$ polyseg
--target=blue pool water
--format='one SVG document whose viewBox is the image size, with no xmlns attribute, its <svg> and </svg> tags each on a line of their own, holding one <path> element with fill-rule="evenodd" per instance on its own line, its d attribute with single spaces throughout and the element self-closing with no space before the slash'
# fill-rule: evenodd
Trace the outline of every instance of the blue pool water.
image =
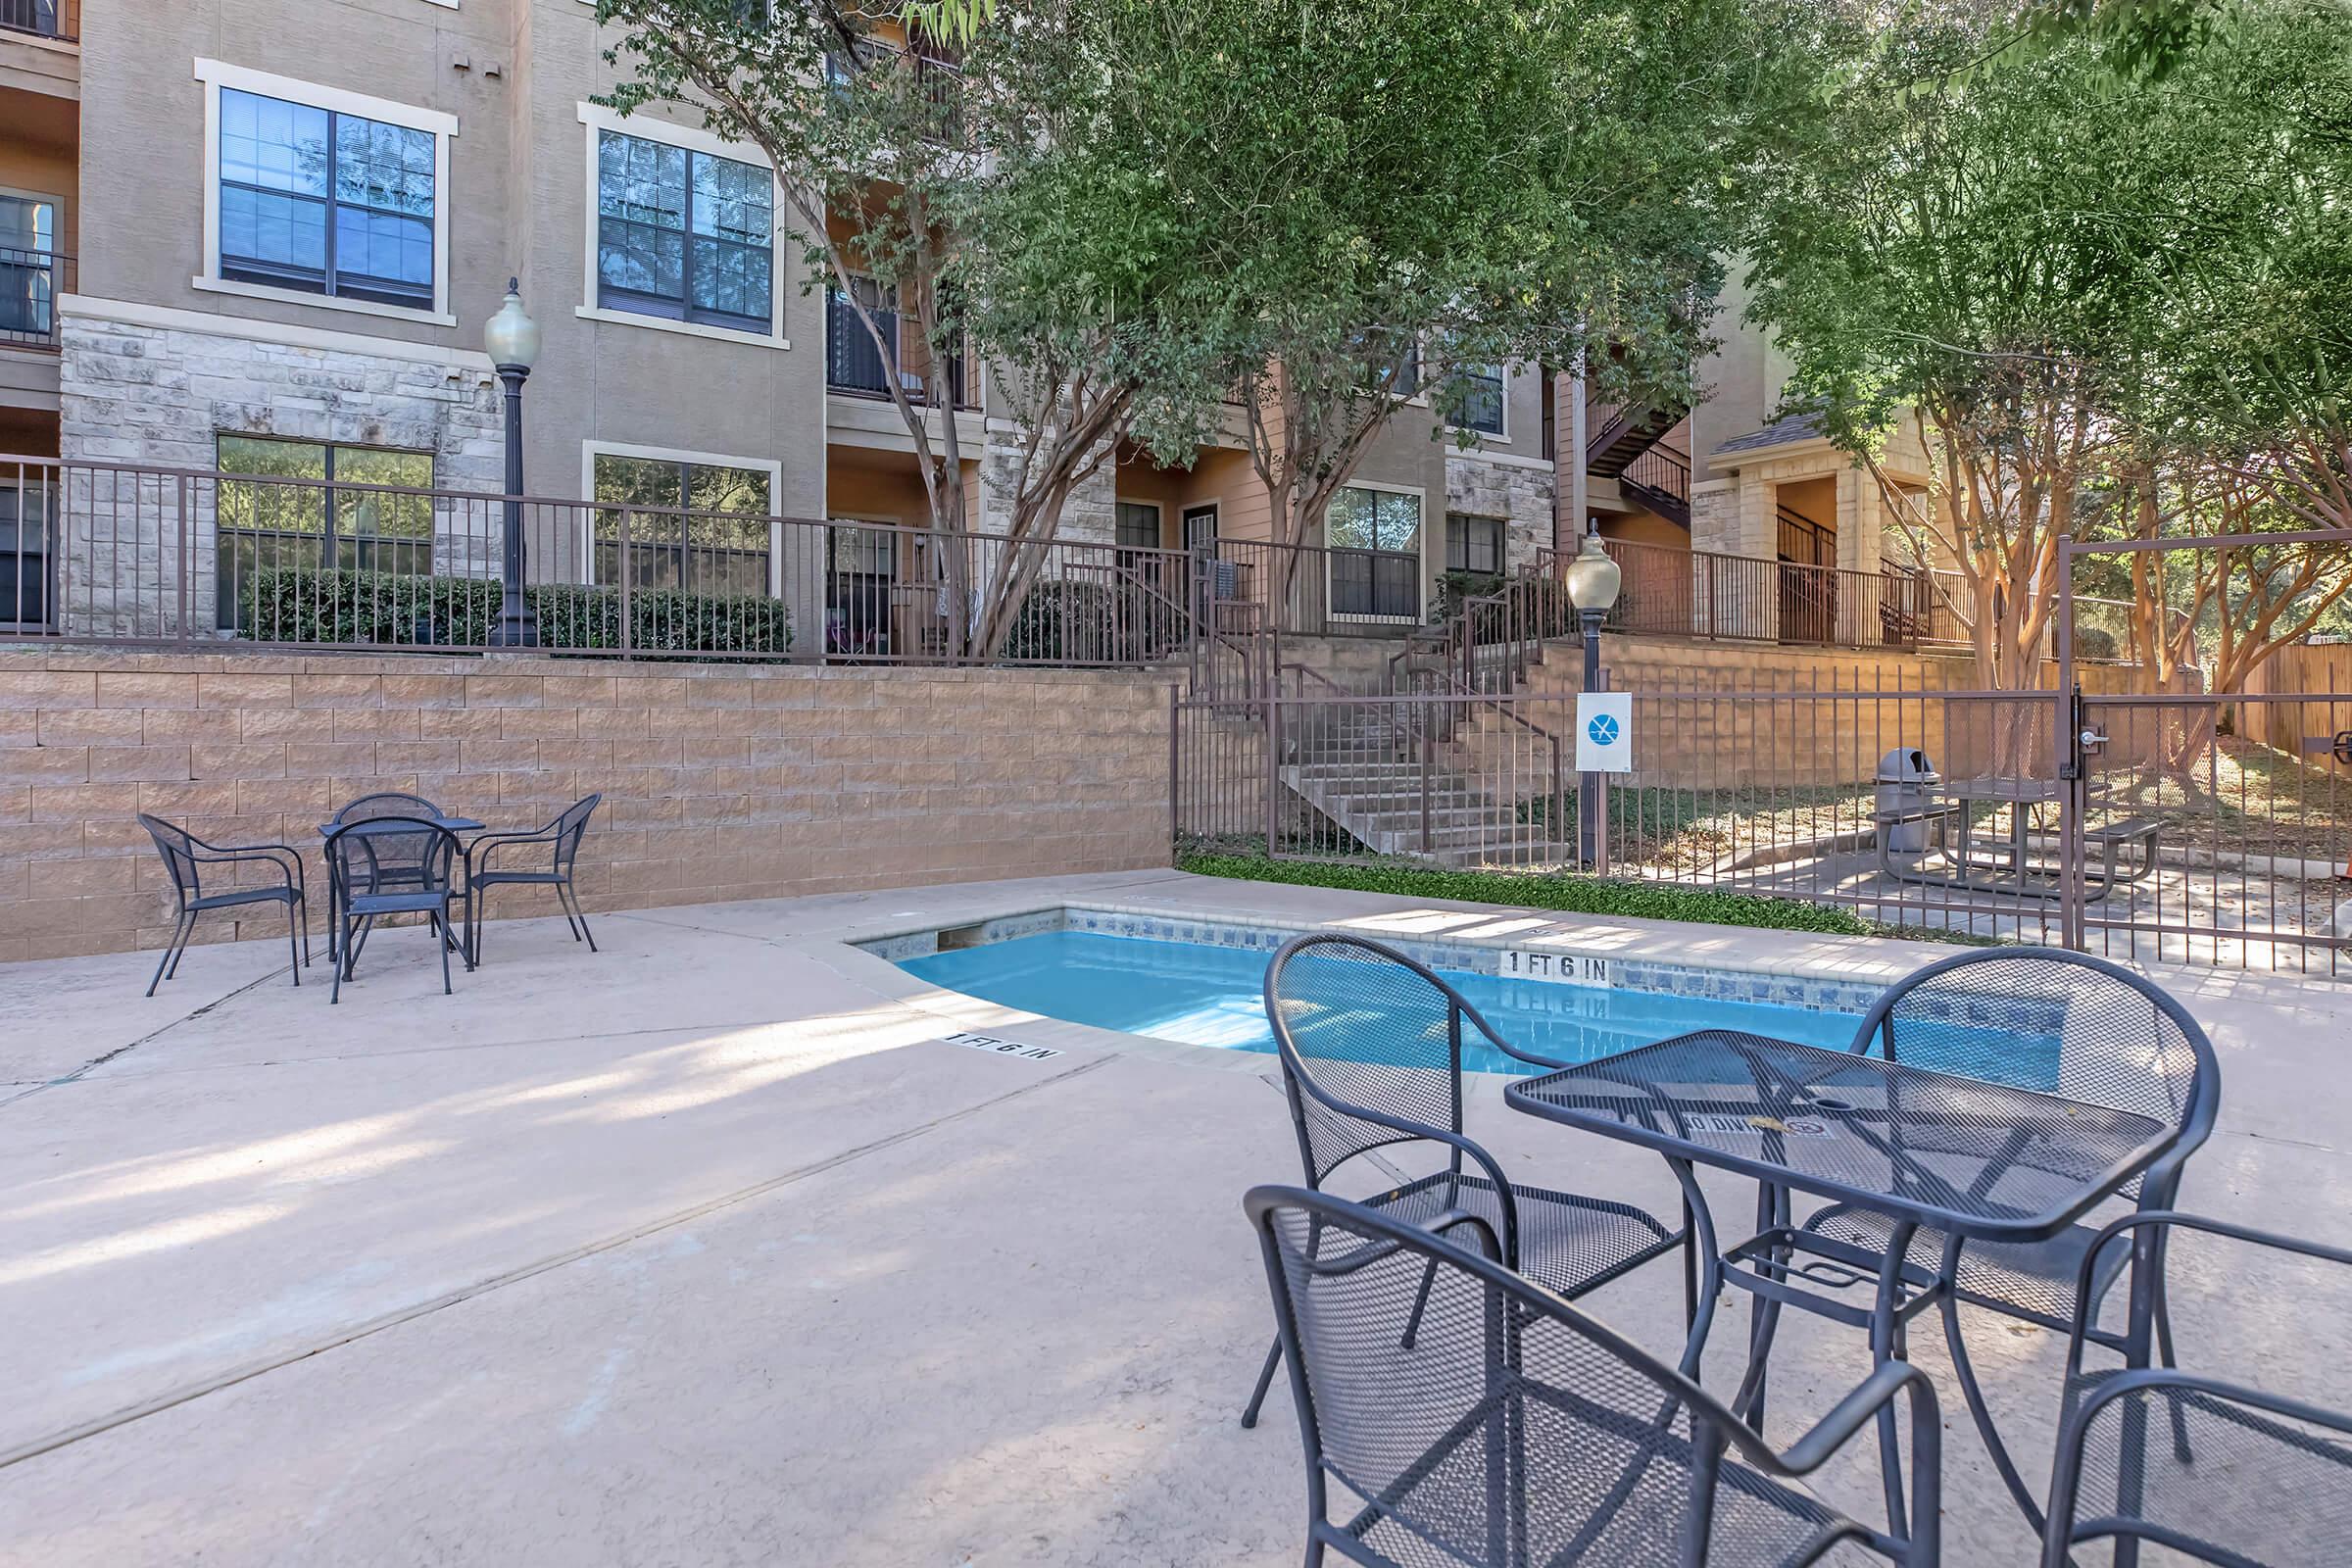
<svg viewBox="0 0 2352 1568">
<path fill-rule="evenodd" d="M 1269 1054 L 1276 1049 L 1260 996 L 1269 954 L 1252 950 L 1064 930 L 902 960 L 901 967 L 937 986 L 1043 1015 L 1159 1039 Z M 1838 1049 L 1848 1046 L 1859 1021 L 1856 1015 L 1650 993 L 1513 980 L 1458 971 L 1440 971 L 1514 1045 L 1554 1059 L 1584 1061 L 1705 1027 L 1732 1028 Z M 1479 1042 L 1474 1054 L 1465 1040 L 1465 1066 L 1478 1071 L 1522 1072 L 1532 1070 Z"/>
</svg>

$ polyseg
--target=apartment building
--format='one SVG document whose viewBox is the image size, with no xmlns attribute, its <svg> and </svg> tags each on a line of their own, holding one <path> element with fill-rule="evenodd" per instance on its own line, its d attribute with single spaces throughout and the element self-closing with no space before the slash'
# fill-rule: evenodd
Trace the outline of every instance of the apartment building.
<svg viewBox="0 0 2352 1568">
<path fill-rule="evenodd" d="M 616 565 L 600 502 L 683 507 L 746 519 L 696 558 L 734 590 L 787 598 L 797 626 L 858 620 L 858 602 L 922 575 L 918 541 L 877 530 L 929 515 L 910 442 L 887 392 L 919 379 L 912 341 L 880 354 L 837 299 L 808 276 L 760 155 L 658 110 L 621 118 L 591 101 L 612 83 L 589 0 L 0 0 L 0 452 L 76 462 L 488 493 L 503 487 L 501 388 L 481 334 L 514 276 L 544 336 L 525 398 L 525 491 L 581 505 L 532 514 L 532 576 L 594 583 Z M 1327 522 L 1329 551 L 1306 573 L 1331 630 L 1380 631 L 1416 625 L 1446 570 L 1498 571 L 1526 564 L 1568 528 L 1568 382 L 1543 366 L 1495 366 L 1463 408 L 1468 450 L 1416 383 Z M 1589 500 L 1605 532 L 1642 544 L 1877 568 L 1879 522 L 1862 477 L 1808 430 L 1764 425 L 1779 385 L 1765 345 L 1727 319 L 1730 341 L 1707 371 L 1718 392 L 1697 410 L 1591 410 Z M 210 501 L 132 546 L 195 581 L 200 612 L 232 629 L 225 572 L 295 535 L 323 562 L 481 574 L 495 569 L 482 541 L 444 540 L 437 511 L 335 504 L 291 521 Z M 1272 513 L 1237 434 L 1173 468 L 1124 451 L 1068 507 L 1064 538 L 1221 552 L 1246 573 Z M 39 587 L 74 526 L 35 521 L 74 497 L 27 479 L 0 501 L 0 582 L 17 585 L 0 615 L 21 629 L 121 631 L 122 615 L 65 627 Z M 983 528 L 999 514 L 1011 425 L 981 366 L 955 366 L 936 420 L 955 419 Z"/>
</svg>

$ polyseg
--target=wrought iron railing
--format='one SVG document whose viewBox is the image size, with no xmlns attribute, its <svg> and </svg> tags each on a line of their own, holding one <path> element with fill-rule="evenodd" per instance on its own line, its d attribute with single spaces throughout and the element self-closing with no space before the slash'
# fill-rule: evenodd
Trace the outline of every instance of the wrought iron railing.
<svg viewBox="0 0 2352 1568">
<path fill-rule="evenodd" d="M 55 348 L 59 344 L 59 298 L 74 289 L 74 258 L 58 252 L 0 246 L 0 343 L 19 347 Z"/>
<path fill-rule="evenodd" d="M 1859 648 L 1909 648 L 1936 639 L 1936 592 L 1924 574 L 1892 567 L 1871 572 L 1609 540 L 1604 545 L 1623 572 L 1620 596 L 1605 625 L 1606 630 L 1713 639 Z M 1561 578 L 1569 554 L 1539 551 L 1537 575 Z"/>
<path fill-rule="evenodd" d="M 836 290 L 827 294 L 826 379 L 830 390 L 859 397 L 887 398 L 895 381 L 912 403 L 927 404 L 933 399 L 934 351 L 917 318 L 892 309 L 868 308 L 885 346 L 879 349 L 857 309 Z M 938 368 L 953 408 L 977 408 L 980 396 L 977 360 L 966 351 L 950 355 Z"/>
<path fill-rule="evenodd" d="M 955 664 L 1144 665 L 1182 656 L 1192 639 L 1195 561 L 1182 553 L 1069 540 L 1043 542 L 913 527 L 140 466 L 0 458 L 0 624 L 8 634 L 144 646 L 486 650 L 499 612 L 507 515 L 513 508 L 525 545 L 525 582 L 543 650 L 552 654 Z"/>
</svg>

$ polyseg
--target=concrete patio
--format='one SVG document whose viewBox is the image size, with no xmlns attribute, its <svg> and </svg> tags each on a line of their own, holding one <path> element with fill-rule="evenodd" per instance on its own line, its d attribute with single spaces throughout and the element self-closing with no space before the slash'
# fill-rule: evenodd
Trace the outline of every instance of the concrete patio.
<svg viewBox="0 0 2352 1568">
<path fill-rule="evenodd" d="M 331 1011 L 323 960 L 293 990 L 273 945 L 198 948 L 153 1001 L 138 996 L 153 960 L 135 954 L 0 967 L 11 1029 L 0 1056 L 0 1534 L 17 1561 L 61 1564 L 1225 1565 L 1296 1563 L 1303 1541 L 1299 1447 L 1285 1396 L 1251 1434 L 1235 1423 L 1271 1328 L 1264 1282 L 1239 1199 L 1252 1182 L 1298 1177 L 1271 1058 L 1147 1043 L 939 994 L 844 940 L 1080 901 L 1393 930 L 1512 929 L 1720 962 L 1885 977 L 1950 951 L 1856 940 L 1594 921 L 1138 872 L 598 915 L 595 956 L 553 921 L 492 925 L 487 963 L 445 1000 L 427 941 L 386 931 Z M 2161 976 L 2213 1031 L 2226 1072 L 2221 1131 L 2188 1169 L 2187 1207 L 2343 1243 L 2352 1178 L 2341 1122 L 2352 1026 L 2346 992 L 2270 975 L 2182 971 Z M 2299 1285 L 2184 1259 L 2179 1300 L 2188 1360 L 2311 1379 L 2298 1392 L 2345 1402 L 2347 1316 L 2298 1298 Z M 1533 1180 L 1671 1207 L 1673 1187 L 1655 1158 L 1509 1115 L 1489 1080 L 1472 1129 Z M 1968 1425 L 1932 1321 L 1912 1347 L 1945 1393 L 1947 1562 L 2026 1563 L 2032 1548 Z M 2061 1343 L 1978 1317 L 1970 1340 L 2028 1476 L 2046 1473 Z M 1775 1360 L 1773 1439 L 1785 1445 L 1867 1369 L 1856 1337 L 1792 1319 Z M 1680 1282 L 1668 1267 L 1609 1289 L 1592 1305 L 1654 1349 L 1671 1350 Z M 1840 1506 L 1876 1516 L 1875 1449 L 1864 1440 L 1822 1484 Z M 1041 1061 L 965 1050 L 943 1037 L 977 1027 L 1060 1052 Z M 1736 1381 L 1743 1304 L 1710 1348 L 1709 1385 Z M 1717 1213 L 1736 1227 L 1743 1200 L 1726 1183 Z"/>
</svg>

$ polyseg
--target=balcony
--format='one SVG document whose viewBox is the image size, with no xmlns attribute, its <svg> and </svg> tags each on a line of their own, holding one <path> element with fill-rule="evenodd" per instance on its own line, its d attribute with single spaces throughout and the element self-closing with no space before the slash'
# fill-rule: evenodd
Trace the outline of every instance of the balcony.
<svg viewBox="0 0 2352 1568">
<path fill-rule="evenodd" d="M 889 399 L 894 384 L 916 405 L 932 402 L 931 368 L 933 357 L 918 320 L 894 309 L 869 306 L 888 351 L 878 351 L 872 335 L 850 303 L 836 290 L 827 295 L 826 364 L 829 392 L 862 398 Z M 943 366 L 950 406 L 956 409 L 976 409 L 979 403 L 976 367 L 967 353 L 951 356 Z"/>
<path fill-rule="evenodd" d="M 827 90 L 843 102 L 853 93 L 873 94 L 864 102 L 882 116 L 912 123 L 924 140 L 946 146 L 956 146 L 964 139 L 960 106 L 964 79 L 959 65 L 936 53 L 910 52 L 870 37 L 859 42 L 854 54 L 841 50 L 828 51 L 825 64 Z"/>
<path fill-rule="evenodd" d="M 53 251 L 0 247 L 0 346 L 50 351 L 58 348 L 59 315 L 56 303 L 61 295 L 74 291 L 74 258 Z"/>
<path fill-rule="evenodd" d="M 67 43 L 78 42 L 79 0 L 0 0 L 0 30 L 24 33 Z"/>
</svg>

